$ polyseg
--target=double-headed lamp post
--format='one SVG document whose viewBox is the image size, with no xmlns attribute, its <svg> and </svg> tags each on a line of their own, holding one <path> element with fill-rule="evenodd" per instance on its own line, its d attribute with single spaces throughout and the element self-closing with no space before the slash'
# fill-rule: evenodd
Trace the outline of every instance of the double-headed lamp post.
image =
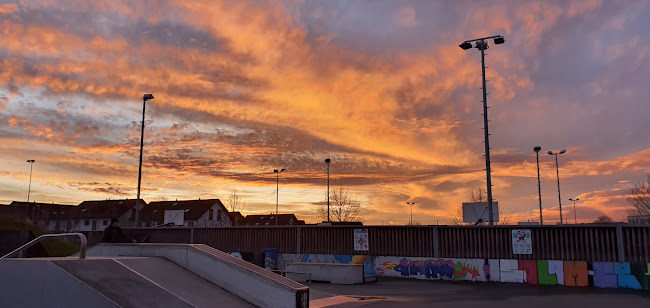
<svg viewBox="0 0 650 308">
<path fill-rule="evenodd" d="M 538 187 L 539 205 L 540 225 L 543 225 L 542 204 L 541 191 L 540 171 L 539 164 L 539 153 L 541 149 L 541 146 L 536 146 L 535 145 L 534 150 L 536 152 L 537 170 Z"/>
<path fill-rule="evenodd" d="M 140 208 L 139 203 L 140 198 L 141 182 L 142 165 L 143 153 L 143 141 L 144 135 L 145 119 L 145 115 L 146 101 L 154 98 L 153 94 L 144 94 L 142 98 L 143 102 L 143 107 L 142 118 L 140 147 L 139 166 L 138 177 L 137 196 L 135 205 L 136 207 L 136 215 L 134 221 L 134 227 L 137 227 L 139 222 L 139 212 Z"/>
<path fill-rule="evenodd" d="M 487 96 L 486 83 L 485 50 L 489 48 L 487 40 L 494 39 L 494 44 L 503 44 L 505 41 L 504 37 L 500 35 L 485 37 L 476 39 L 468 40 L 458 46 L 464 50 L 467 50 L 473 47 L 472 43 L 475 42 L 475 47 L 481 51 L 482 69 L 483 112 L 484 122 L 484 135 L 485 151 L 486 167 L 487 189 L 489 220 L 489 225 L 493 225 L 493 207 L 492 188 L 491 179 L 490 156 L 489 152 L 490 148 L 489 143 L 488 118 Z"/>
<path fill-rule="evenodd" d="M 329 191 L 330 179 L 330 167 L 331 159 L 326 157 L 325 162 L 327 166 L 327 221 L 329 224 L 330 220 L 330 195 Z"/>
<path fill-rule="evenodd" d="M 580 200 L 579 198 L 574 198 L 576 199 L 570 198 L 569 201 L 573 201 L 574 209 L 574 224 L 577 224 L 577 217 L 576 206 L 576 202 Z"/>
<path fill-rule="evenodd" d="M 554 155 L 555 156 L 556 168 L 557 177 L 558 189 L 558 196 L 560 215 L 560 224 L 563 224 L 562 207 L 560 191 L 560 183 L 559 172 L 558 155 L 560 155 L 566 153 L 566 149 L 562 149 L 562 150 L 558 152 L 548 151 L 549 156 L 550 155 Z"/>
<path fill-rule="evenodd" d="M 28 204 L 30 199 L 31 185 L 32 174 L 33 168 L 33 163 L 36 161 L 32 159 L 29 160 L 25 161 L 29 163 L 30 163 L 30 174 L 29 178 L 28 191 L 27 202 Z"/>
<path fill-rule="evenodd" d="M 279 174 L 287 169 L 282 168 L 281 170 L 275 169 L 274 168 L 274 173 L 276 173 L 276 212 L 275 214 L 276 220 L 275 224 L 278 225 L 278 213 L 279 195 Z"/>
<path fill-rule="evenodd" d="M 413 224 L 412 213 L 413 215 L 412 208 L 415 203 L 416 202 L 407 202 L 407 205 L 410 205 L 411 214 L 410 217 L 410 223 L 408 224 L 412 225 Z"/>
</svg>

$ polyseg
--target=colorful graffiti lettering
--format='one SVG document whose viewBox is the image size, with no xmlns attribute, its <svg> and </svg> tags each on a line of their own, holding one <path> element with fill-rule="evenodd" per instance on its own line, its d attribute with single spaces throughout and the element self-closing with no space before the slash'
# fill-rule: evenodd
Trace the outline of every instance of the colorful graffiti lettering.
<svg viewBox="0 0 650 308">
<path fill-rule="evenodd" d="M 410 260 L 405 258 L 400 260 L 399 265 L 395 266 L 393 270 L 401 273 L 402 276 L 424 275 L 427 278 L 441 278 L 445 277 L 452 278 L 454 274 L 454 265 L 453 260 Z"/>
<path fill-rule="evenodd" d="M 465 264 L 460 262 L 456 262 L 454 268 L 454 278 L 465 278 L 468 274 L 471 275 L 471 278 L 474 279 L 480 276 L 479 269 L 478 267 L 473 266 L 469 266 Z M 489 271 L 489 266 L 488 268 L 488 273 Z"/>
</svg>

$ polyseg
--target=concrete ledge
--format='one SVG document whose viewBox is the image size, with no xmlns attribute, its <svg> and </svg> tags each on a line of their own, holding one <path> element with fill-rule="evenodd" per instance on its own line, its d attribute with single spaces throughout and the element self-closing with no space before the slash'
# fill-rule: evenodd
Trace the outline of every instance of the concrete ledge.
<svg viewBox="0 0 650 308">
<path fill-rule="evenodd" d="M 262 307 L 309 307 L 309 288 L 292 280 L 273 273 L 223 252 L 205 245 L 175 244 L 107 244 L 103 243 L 90 248 L 87 253 L 88 256 L 150 256 L 163 257 L 253 304 Z"/>
<path fill-rule="evenodd" d="M 296 262 L 292 263 L 286 263 L 285 268 L 288 276 L 291 273 L 306 273 L 311 276 L 311 280 L 318 281 L 328 281 L 337 284 L 359 284 L 364 282 L 364 271 L 363 264 L 347 264 L 325 263 L 301 263 Z"/>
</svg>

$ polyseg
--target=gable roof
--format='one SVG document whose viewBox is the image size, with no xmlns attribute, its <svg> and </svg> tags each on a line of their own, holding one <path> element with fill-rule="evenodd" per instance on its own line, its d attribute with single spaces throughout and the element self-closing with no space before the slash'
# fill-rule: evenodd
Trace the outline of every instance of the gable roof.
<svg viewBox="0 0 650 308">
<path fill-rule="evenodd" d="M 195 221 L 202 217 L 210 208 L 216 205 L 222 208 L 220 209 L 226 213 L 227 211 L 219 199 L 206 199 L 202 200 L 189 200 L 151 202 L 140 211 L 140 220 L 145 221 L 149 221 L 164 222 L 164 212 L 167 210 L 187 210 L 184 214 L 184 220 Z"/>
<path fill-rule="evenodd" d="M 78 209 L 79 213 L 78 214 L 80 218 L 117 218 L 125 214 L 125 213 L 136 207 L 136 199 L 124 199 L 120 200 L 110 200 L 88 201 L 84 201 L 78 205 Z M 140 199 L 140 202 L 147 204 L 144 200 Z"/>
<path fill-rule="evenodd" d="M 276 218 L 276 214 L 270 214 L 266 215 L 247 215 L 244 219 L 239 225 L 259 226 L 270 225 L 275 225 Z M 305 225 L 305 222 L 302 220 L 298 220 L 295 214 L 277 214 L 278 225 Z"/>
</svg>

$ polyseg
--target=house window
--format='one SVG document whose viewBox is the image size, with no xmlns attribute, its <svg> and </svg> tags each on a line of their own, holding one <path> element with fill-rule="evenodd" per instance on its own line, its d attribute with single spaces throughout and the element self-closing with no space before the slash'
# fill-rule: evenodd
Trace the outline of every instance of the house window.
<svg viewBox="0 0 650 308">
<path fill-rule="evenodd" d="M 89 220 L 85 220 L 84 223 L 85 226 L 89 226 L 90 225 L 90 221 Z"/>
<path fill-rule="evenodd" d="M 208 218 L 208 220 L 213 220 L 214 209 L 213 211 L 213 209 L 209 209 Z"/>
<path fill-rule="evenodd" d="M 219 210 L 217 212 L 217 221 L 221 221 L 221 212 L 223 211 Z"/>
<path fill-rule="evenodd" d="M 103 220 L 103 224 L 104 226 L 108 225 L 108 220 Z"/>
</svg>

